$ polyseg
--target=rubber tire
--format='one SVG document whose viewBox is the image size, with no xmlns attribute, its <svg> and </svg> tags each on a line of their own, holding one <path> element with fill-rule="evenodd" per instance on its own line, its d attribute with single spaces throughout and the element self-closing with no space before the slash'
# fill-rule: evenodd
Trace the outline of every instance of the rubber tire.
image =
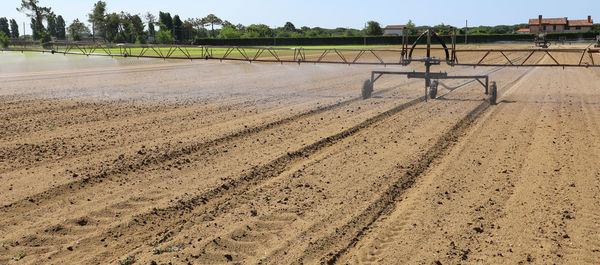
<svg viewBox="0 0 600 265">
<path fill-rule="evenodd" d="M 497 105 L 497 86 L 495 82 L 491 82 L 493 83 L 490 86 L 490 104 L 493 105 Z"/>
<path fill-rule="evenodd" d="M 429 95 L 431 99 L 435 99 L 437 96 L 439 82 L 438 81 L 434 81 L 430 83 Z"/>
<path fill-rule="evenodd" d="M 362 97 L 363 99 L 367 99 L 371 98 L 373 90 L 373 85 L 370 80 L 365 80 L 364 85 L 363 83 L 362 93 Z"/>
</svg>

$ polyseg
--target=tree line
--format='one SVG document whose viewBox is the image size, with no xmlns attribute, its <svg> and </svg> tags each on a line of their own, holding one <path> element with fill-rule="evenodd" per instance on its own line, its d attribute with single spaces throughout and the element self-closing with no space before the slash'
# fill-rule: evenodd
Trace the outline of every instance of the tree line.
<svg viewBox="0 0 600 265">
<path fill-rule="evenodd" d="M 195 43 L 198 39 L 209 38 L 221 38 L 225 39 L 242 38 L 265 38 L 272 37 L 276 38 L 325 37 L 343 36 L 347 37 L 366 36 L 378 36 L 383 34 L 381 27 L 376 21 L 369 21 L 363 30 L 345 28 L 327 29 L 319 27 L 303 27 L 297 28 L 291 21 L 280 27 L 272 28 L 264 24 L 254 24 L 247 26 L 240 24 L 235 25 L 212 14 L 199 18 L 189 18 L 182 20 L 178 14 L 172 15 L 167 12 L 159 12 L 158 17 L 151 13 L 147 13 L 142 16 L 138 14 L 131 14 L 126 12 L 112 13 L 107 12 L 107 5 L 105 1 L 96 1 L 87 17 L 87 22 L 91 23 L 91 28 L 77 18 L 67 26 L 63 17 L 54 13 L 50 7 L 41 6 L 38 0 L 21 0 L 21 5 L 16 9 L 30 17 L 31 39 L 47 42 L 53 37 L 60 40 L 68 38 L 72 40 L 92 39 L 94 41 L 101 41 L 123 43 L 139 43 L 143 44 L 149 41 L 166 44 L 171 43 Z M 0 18 L 0 32 L 4 32 L 9 38 L 19 38 L 19 29 L 15 19 Z"/>
<path fill-rule="evenodd" d="M 368 21 L 362 30 L 347 28 L 326 29 L 319 27 L 297 27 L 291 22 L 286 22 L 284 26 L 272 28 L 264 24 L 254 24 L 246 26 L 241 24 L 234 24 L 213 14 L 198 18 L 188 18 L 184 20 L 177 14 L 172 16 L 169 12 L 159 12 L 158 17 L 151 13 L 142 15 L 123 12 L 107 12 L 107 3 L 101 0 L 95 3 L 87 16 L 87 20 L 91 25 L 91 29 L 83 22 L 76 18 L 68 27 L 62 16 L 54 13 L 50 7 L 44 7 L 40 5 L 38 0 L 21 0 L 21 5 L 17 10 L 26 14 L 31 20 L 32 38 L 44 42 L 50 41 L 52 37 L 61 40 L 66 39 L 75 40 L 90 39 L 94 41 L 101 41 L 117 43 L 138 43 L 143 44 L 149 42 L 165 44 L 178 43 L 186 44 L 197 43 L 199 39 L 212 38 L 228 39 L 251 38 L 313 38 L 383 36 L 384 31 L 377 21 Z M 521 28 L 528 28 L 526 23 L 516 25 L 482 26 L 465 29 L 456 29 L 458 34 L 466 33 L 470 35 L 489 34 L 510 34 Z M 12 38 L 19 38 L 19 29 L 15 19 L 0 18 L 0 33 Z M 415 35 L 427 26 L 416 27 L 410 19 L 406 25 L 405 34 Z M 448 34 L 449 31 L 440 30 L 440 34 Z M 436 26 L 441 27 L 448 25 L 442 24 Z M 594 29 L 600 31 L 596 24 Z"/>
</svg>

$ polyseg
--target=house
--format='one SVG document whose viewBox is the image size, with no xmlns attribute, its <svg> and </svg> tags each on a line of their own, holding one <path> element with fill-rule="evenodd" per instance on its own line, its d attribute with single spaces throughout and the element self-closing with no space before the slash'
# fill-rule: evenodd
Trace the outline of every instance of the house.
<svg viewBox="0 0 600 265">
<path fill-rule="evenodd" d="M 384 35 L 387 36 L 402 36 L 403 34 L 403 29 L 406 27 L 403 25 L 389 25 L 385 27 L 384 31 Z"/>
<path fill-rule="evenodd" d="M 566 17 L 562 18 L 543 18 L 541 14 L 537 19 L 529 19 L 530 33 L 539 33 L 562 32 L 583 32 L 590 31 L 593 26 L 593 21 L 590 15 L 586 20 L 570 20 Z"/>
<path fill-rule="evenodd" d="M 520 29 L 515 32 L 517 34 L 529 34 L 531 33 L 530 29 L 526 28 L 522 28 L 524 29 Z"/>
</svg>

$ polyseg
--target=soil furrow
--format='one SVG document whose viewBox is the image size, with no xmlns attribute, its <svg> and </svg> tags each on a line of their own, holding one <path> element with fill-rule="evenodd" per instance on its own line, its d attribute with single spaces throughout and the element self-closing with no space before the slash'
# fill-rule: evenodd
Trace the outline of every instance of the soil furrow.
<svg viewBox="0 0 600 265">
<path fill-rule="evenodd" d="M 135 235 L 126 235 L 132 226 L 138 226 L 153 232 L 158 228 L 149 229 L 149 224 L 160 224 L 160 227 L 174 227 L 185 224 L 187 218 L 181 218 L 185 215 L 199 216 L 208 215 L 215 217 L 226 208 L 234 207 L 235 202 L 229 201 L 229 197 L 242 195 L 250 189 L 269 179 L 276 177 L 288 169 L 290 164 L 295 164 L 326 148 L 334 145 L 340 141 L 355 134 L 400 112 L 405 109 L 424 101 L 424 98 L 418 98 L 398 106 L 366 120 L 359 124 L 341 132 L 322 139 L 299 150 L 288 153 L 266 164 L 253 169 L 248 173 L 240 178 L 233 179 L 217 188 L 178 202 L 168 208 L 156 209 L 148 213 L 136 216 L 128 224 L 120 224 L 107 232 L 103 233 L 102 237 L 109 238 L 115 235 L 121 236 L 125 235 L 140 238 L 149 238 L 147 232 L 136 230 Z M 84 239 L 92 244 L 99 241 L 96 239 Z M 168 237 L 175 236 L 175 231 L 170 231 Z"/>
<path fill-rule="evenodd" d="M 314 258 L 320 256 L 320 263 L 335 264 L 339 258 L 355 246 L 369 228 L 380 217 L 390 213 L 400 199 L 399 198 L 407 188 L 411 187 L 422 173 L 426 172 L 433 163 L 448 153 L 448 151 L 469 128 L 474 123 L 476 119 L 482 115 L 489 106 L 489 102 L 484 102 L 472 111 L 463 119 L 458 122 L 455 126 L 442 136 L 430 150 L 414 164 L 412 168 L 402 175 L 398 177 L 398 181 L 386 190 L 378 200 L 370 205 L 368 208 L 343 227 L 338 229 L 337 233 L 324 238 L 319 242 L 315 244 L 306 252 L 310 254 L 300 258 L 297 262 L 302 263 L 308 257 Z M 527 71 L 506 86 L 508 89 L 525 77 L 531 71 Z M 348 242 L 347 245 L 340 247 L 340 242 Z M 331 250 L 339 249 L 335 251 Z"/>
<path fill-rule="evenodd" d="M 118 174 L 140 169 L 151 164 L 158 164 L 175 159 L 180 156 L 194 153 L 212 146 L 216 146 L 241 137 L 245 137 L 262 131 L 286 124 L 305 117 L 325 112 L 329 110 L 343 106 L 359 100 L 360 97 L 315 109 L 286 118 L 262 125 L 233 133 L 220 138 L 200 143 L 196 143 L 182 147 L 176 150 L 161 154 L 152 153 L 146 156 L 142 159 L 120 159 L 123 160 L 132 160 L 136 162 L 132 164 L 124 164 L 113 167 L 72 182 L 52 188 L 41 193 L 30 196 L 25 200 L 4 205 L 3 209 L 10 208 L 21 207 L 33 202 L 38 202 L 49 199 L 64 192 L 74 189 L 81 189 L 93 184 L 111 175 Z"/>
</svg>

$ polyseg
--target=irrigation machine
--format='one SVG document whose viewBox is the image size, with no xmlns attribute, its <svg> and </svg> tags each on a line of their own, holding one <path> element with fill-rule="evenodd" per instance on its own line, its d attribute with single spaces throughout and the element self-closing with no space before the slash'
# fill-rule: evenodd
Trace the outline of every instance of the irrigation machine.
<svg viewBox="0 0 600 265">
<path fill-rule="evenodd" d="M 543 48 L 550 48 L 548 47 L 552 44 L 547 40 L 547 38 L 546 34 L 542 33 L 538 34 L 537 34 L 534 41 L 536 47 Z"/>
<path fill-rule="evenodd" d="M 385 75 L 403 75 L 410 79 L 423 79 L 425 84 L 425 100 L 437 98 L 438 86 L 442 85 L 450 90 L 456 89 L 444 85 L 440 80 L 455 79 L 462 79 L 479 82 L 485 89 L 485 93 L 490 95 L 490 102 L 496 105 L 497 93 L 496 82 L 490 82 L 488 74 L 476 75 L 451 75 L 446 72 L 432 72 L 431 68 L 445 63 L 450 66 L 489 67 L 503 68 L 508 67 L 528 68 L 535 67 L 564 68 L 576 67 L 581 68 L 600 67 L 594 60 L 594 55 L 600 53 L 600 36 L 585 48 L 559 48 L 549 49 L 545 36 L 537 36 L 534 41 L 536 46 L 520 49 L 499 49 L 485 48 L 469 49 L 457 48 L 456 29 L 451 27 L 424 29 L 417 38 L 406 36 L 402 36 L 402 45 L 400 49 L 352 49 L 316 48 L 247 47 L 238 46 L 146 45 L 68 42 L 52 42 L 44 44 L 42 49 L 20 48 L 6 49 L 10 51 L 30 51 L 55 54 L 144 58 L 233 61 L 274 63 L 366 65 L 383 66 L 407 66 L 413 63 L 423 63 L 426 71 L 372 71 L 370 79 L 365 81 L 362 90 L 362 95 L 365 99 L 371 97 L 375 82 Z M 566 59 L 554 55 L 566 53 L 573 55 Z M 471 57 L 461 57 L 466 54 L 475 54 Z M 445 32 L 444 36 L 438 33 Z"/>
</svg>

